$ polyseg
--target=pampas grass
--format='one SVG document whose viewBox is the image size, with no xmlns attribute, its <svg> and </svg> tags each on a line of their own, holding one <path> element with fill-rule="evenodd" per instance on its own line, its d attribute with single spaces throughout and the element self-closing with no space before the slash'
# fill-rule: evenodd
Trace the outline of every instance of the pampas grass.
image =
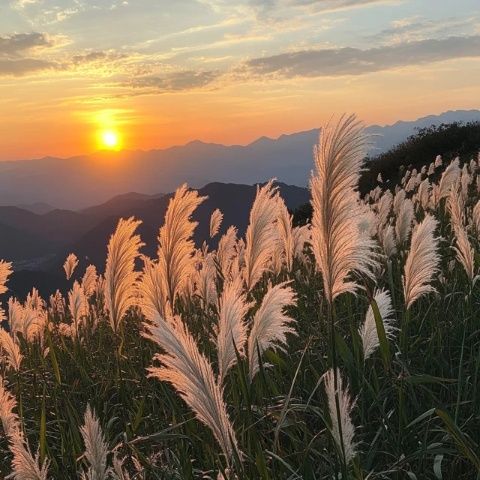
<svg viewBox="0 0 480 480">
<path fill-rule="evenodd" d="M 215 237 L 218 233 L 220 229 L 222 223 L 223 217 L 223 213 L 217 208 L 212 212 L 210 220 L 210 238 L 211 238 Z"/>
<path fill-rule="evenodd" d="M 257 187 L 257 193 L 250 214 L 250 218 L 245 237 L 245 248 L 244 259 L 245 263 L 243 274 L 247 290 L 252 290 L 266 271 L 277 244 L 277 233 L 274 222 L 278 219 L 278 195 L 277 190 L 271 181 L 262 187 Z"/>
<path fill-rule="evenodd" d="M 438 267 L 440 258 L 438 254 L 439 239 L 434 234 L 437 226 L 437 222 L 433 216 L 427 214 L 423 221 L 414 228 L 409 253 L 405 264 L 403 281 L 405 304 L 408 310 L 414 302 L 424 295 L 437 290 L 430 284 L 438 271 Z"/>
<path fill-rule="evenodd" d="M 351 416 L 352 411 L 355 404 L 351 397 L 347 387 L 343 387 L 343 382 L 341 374 L 337 371 L 336 377 L 332 369 L 325 373 L 324 378 L 325 392 L 326 392 L 331 423 L 331 433 L 345 464 L 350 463 L 356 455 L 357 451 L 357 445 L 354 439 L 355 435 L 355 428 L 352 421 Z M 339 416 L 337 414 L 336 397 L 338 401 Z M 335 378 L 337 382 L 337 386 L 335 388 Z"/>
<path fill-rule="evenodd" d="M 358 181 L 363 162 L 367 140 L 363 132 L 363 125 L 353 116 L 341 118 L 335 126 L 327 125 L 322 131 L 319 144 L 314 151 L 316 172 L 310 182 L 313 209 L 312 226 L 312 247 L 317 266 L 322 275 L 326 299 L 331 304 L 336 297 L 342 293 L 356 291 L 359 286 L 350 276 L 355 273 L 372 278 L 372 268 L 377 265 L 373 250 L 375 245 L 366 232 L 359 231 L 358 220 L 363 213 L 357 190 Z"/>
<path fill-rule="evenodd" d="M 4 354 L 8 366 L 17 372 L 19 371 L 23 357 L 21 353 L 20 348 L 16 340 L 16 338 L 8 334 L 4 329 L 0 328 L 0 353 Z"/>
<path fill-rule="evenodd" d="M 69 280 L 72 276 L 79 262 L 78 259 L 74 253 L 72 253 L 67 256 L 63 266 L 66 275 L 66 279 Z"/>
<path fill-rule="evenodd" d="M 86 480 L 105 480 L 107 477 L 107 463 L 108 447 L 99 420 L 88 404 L 84 417 L 84 423 L 81 428 L 81 432 L 85 446 L 84 456 L 90 466 L 83 476 Z"/>
<path fill-rule="evenodd" d="M 224 403 L 222 388 L 216 381 L 211 364 L 199 350 L 196 342 L 179 316 L 172 318 L 168 323 L 158 315 L 152 323 L 144 324 L 147 331 L 146 337 L 158 344 L 165 353 L 155 355 L 154 360 L 158 361 L 163 365 L 161 367 L 153 366 L 148 369 L 150 377 L 171 383 L 180 396 L 194 412 L 199 421 L 208 427 L 212 432 L 222 450 L 228 465 L 232 462 L 234 454 L 239 455 L 236 437 Z"/>
<path fill-rule="evenodd" d="M 250 381 L 252 381 L 260 367 L 260 357 L 268 348 L 283 350 L 287 344 L 287 334 L 294 334 L 296 333 L 292 325 L 296 321 L 292 318 L 284 313 L 285 308 L 291 306 L 296 305 L 296 297 L 294 291 L 285 282 L 274 286 L 269 286 L 260 306 L 254 316 L 250 333 L 248 339 L 248 352 L 249 374 Z"/>
<path fill-rule="evenodd" d="M 105 303 L 109 316 L 110 324 L 115 334 L 120 330 L 122 321 L 129 308 L 135 304 L 136 284 L 138 275 L 135 271 L 135 261 L 139 254 L 139 249 L 144 245 L 141 241 L 139 235 L 133 235 L 141 222 L 131 217 L 127 219 L 121 219 L 118 224 L 115 232 L 110 238 L 108 246 L 108 250 L 105 273 Z"/>
<path fill-rule="evenodd" d="M 219 316 L 216 343 L 218 355 L 219 375 L 219 383 L 222 384 L 228 371 L 237 361 L 237 352 L 240 357 L 245 356 L 245 349 L 247 338 L 247 332 L 246 315 L 252 304 L 247 302 L 246 295 L 243 290 L 242 278 L 238 277 L 235 279 L 225 283 L 223 291 L 219 301 Z"/>
</svg>

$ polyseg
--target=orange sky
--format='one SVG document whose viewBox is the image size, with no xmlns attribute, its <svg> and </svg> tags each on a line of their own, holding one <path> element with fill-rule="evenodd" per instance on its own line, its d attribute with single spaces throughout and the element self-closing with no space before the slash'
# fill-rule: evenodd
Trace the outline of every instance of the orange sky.
<svg viewBox="0 0 480 480">
<path fill-rule="evenodd" d="M 10 0 L 0 6 L 0 54 L 0 160 L 40 157 L 45 155 L 70 156 L 98 150 L 98 131 L 114 128 L 119 134 L 126 149 L 162 148 L 196 139 L 221 143 L 246 143 L 263 135 L 272 136 L 317 127 L 335 112 L 355 112 L 367 123 L 389 123 L 453 109 L 480 108 L 480 9 L 475 0 L 459 0 L 454 9 L 430 0 L 423 2 L 392 0 L 327 0 L 322 3 L 294 0 L 238 2 L 184 0 L 176 13 L 167 12 L 145 0 L 135 2 L 71 0 Z"/>
</svg>

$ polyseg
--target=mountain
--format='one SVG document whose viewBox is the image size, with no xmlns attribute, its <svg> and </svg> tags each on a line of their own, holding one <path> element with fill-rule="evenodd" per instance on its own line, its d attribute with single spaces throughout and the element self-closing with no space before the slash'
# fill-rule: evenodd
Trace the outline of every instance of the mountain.
<svg viewBox="0 0 480 480">
<path fill-rule="evenodd" d="M 16 205 L 20 208 L 37 214 L 45 214 L 50 212 L 56 208 L 44 202 L 36 202 L 36 203 L 21 205 Z"/>
<path fill-rule="evenodd" d="M 156 256 L 158 230 L 163 223 L 166 210 L 172 194 L 145 195 L 134 193 L 129 193 L 112 198 L 102 204 L 79 211 L 54 210 L 46 214 L 40 215 L 15 207 L 0 207 L 0 258 L 14 262 L 14 274 L 9 284 L 10 294 L 22 297 L 35 285 L 44 296 L 53 292 L 57 285 L 66 286 L 67 282 L 58 282 L 59 276 L 63 275 L 62 264 L 69 253 L 74 252 L 80 260 L 74 279 L 82 275 L 87 265 L 93 262 L 101 272 L 105 263 L 108 241 L 116 226 L 119 218 L 133 216 L 143 221 L 138 230 L 145 244 L 142 253 L 152 256 Z M 216 182 L 210 183 L 199 189 L 199 195 L 208 197 L 195 212 L 194 218 L 199 224 L 195 233 L 195 241 L 199 247 L 204 241 L 216 248 L 219 235 L 213 241 L 209 237 L 209 222 L 211 214 L 216 208 L 220 208 L 224 214 L 224 220 L 220 232 L 220 236 L 231 225 L 237 226 L 239 235 L 243 235 L 247 226 L 251 207 L 256 194 L 256 186 L 240 184 L 227 184 Z M 292 210 L 308 201 L 310 196 L 308 189 L 279 183 L 278 188 L 288 207 Z"/>
<path fill-rule="evenodd" d="M 232 182 L 247 184 L 265 181 L 273 177 L 288 184 L 306 186 L 312 166 L 312 147 L 318 141 L 319 129 L 280 136 L 275 139 L 263 137 L 245 146 L 237 145 L 228 146 L 198 141 L 161 150 L 141 151 L 103 152 L 64 159 L 48 157 L 41 159 L 10 162 L 0 162 L 0 205 L 23 205 L 42 202 L 74 210 L 105 202 L 112 197 L 129 191 L 142 192 L 147 195 L 173 191 L 184 181 L 196 189 L 212 181 L 225 183 Z M 376 135 L 373 139 L 372 155 L 383 152 L 415 132 L 417 128 L 455 121 L 465 121 L 480 120 L 480 110 L 458 110 L 407 122 L 400 122 L 387 126 L 369 126 L 367 132 Z M 99 209 L 107 210 L 113 205 L 105 205 Z"/>
</svg>

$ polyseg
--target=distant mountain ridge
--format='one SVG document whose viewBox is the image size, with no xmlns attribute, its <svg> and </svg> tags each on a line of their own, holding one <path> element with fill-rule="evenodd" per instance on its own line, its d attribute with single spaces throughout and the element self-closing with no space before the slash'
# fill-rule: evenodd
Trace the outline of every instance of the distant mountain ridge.
<svg viewBox="0 0 480 480">
<path fill-rule="evenodd" d="M 48 157 L 42 159 L 11 162 L 0 162 L 0 205 L 26 205 L 42 203 L 76 210 L 106 202 L 112 197 L 129 191 L 141 192 L 147 196 L 175 190 L 178 185 L 187 182 L 191 187 L 198 188 L 211 182 L 251 184 L 268 180 L 273 177 L 290 185 L 306 186 L 313 166 L 312 155 L 313 145 L 318 141 L 319 129 L 279 136 L 276 140 L 263 136 L 246 146 L 236 145 L 228 146 L 196 141 L 162 150 L 109 152 L 99 152 L 93 155 L 79 156 L 63 159 Z M 480 110 L 457 110 L 429 116 L 408 122 L 401 121 L 385 127 L 375 125 L 368 127 L 367 132 L 374 135 L 371 155 L 383 152 L 415 132 L 416 128 L 455 121 L 469 121 L 480 120 Z"/>
<path fill-rule="evenodd" d="M 79 211 L 63 210 L 54 210 L 45 214 L 37 214 L 15 207 L 0 207 L 0 258 L 9 261 L 13 261 L 14 274 L 9 284 L 11 293 L 23 297 L 31 287 L 30 279 L 36 278 L 36 284 L 43 294 L 52 293 L 49 289 L 63 274 L 62 265 L 68 253 L 74 252 L 80 260 L 77 275 L 81 275 L 88 264 L 93 263 L 102 271 L 105 264 L 108 240 L 120 218 L 133 216 L 142 221 L 139 232 L 146 245 L 143 250 L 146 255 L 155 256 L 158 244 L 157 238 L 159 228 L 163 223 L 166 210 L 172 194 L 148 195 L 133 193 L 118 196 L 102 204 Z M 223 211 L 224 218 L 219 234 L 223 234 L 230 225 L 236 225 L 239 235 L 244 235 L 247 226 L 250 211 L 257 189 L 256 185 L 230 184 L 215 182 L 206 185 L 198 190 L 200 195 L 208 197 L 195 212 L 194 218 L 199 224 L 195 232 L 195 240 L 198 246 L 205 241 L 215 247 L 219 236 L 212 241 L 209 237 L 209 221 L 212 213 L 217 207 Z M 278 183 L 279 190 L 288 207 L 292 210 L 307 202 L 310 197 L 309 191 L 304 188 Z"/>
</svg>

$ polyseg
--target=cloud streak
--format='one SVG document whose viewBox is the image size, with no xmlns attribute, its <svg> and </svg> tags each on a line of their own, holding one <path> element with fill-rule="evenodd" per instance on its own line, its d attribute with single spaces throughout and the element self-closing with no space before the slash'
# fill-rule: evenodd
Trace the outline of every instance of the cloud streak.
<svg viewBox="0 0 480 480">
<path fill-rule="evenodd" d="M 243 68 L 245 75 L 258 76 L 268 75 L 287 78 L 300 77 L 323 77 L 354 75 L 359 75 L 406 66 L 425 64 L 457 58 L 474 57 L 480 57 L 480 34 L 466 37 L 450 37 L 443 39 L 431 39 L 377 47 L 363 50 L 358 48 L 317 49 L 289 52 L 267 57 L 257 58 L 247 61 Z"/>
</svg>

